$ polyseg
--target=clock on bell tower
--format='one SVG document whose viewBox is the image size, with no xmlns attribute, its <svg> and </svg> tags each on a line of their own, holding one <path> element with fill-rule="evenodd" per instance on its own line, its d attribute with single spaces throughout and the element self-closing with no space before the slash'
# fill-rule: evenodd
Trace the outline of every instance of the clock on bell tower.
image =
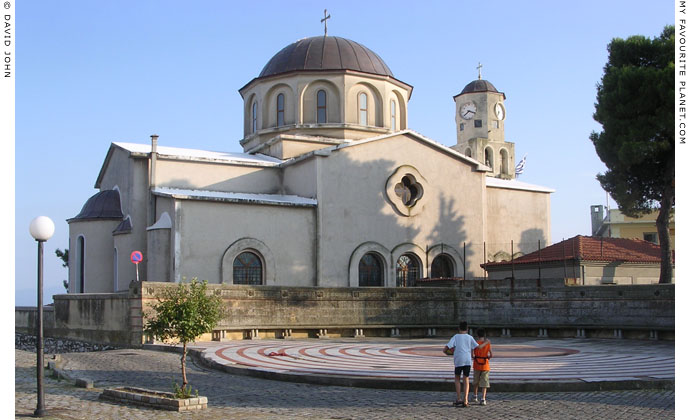
<svg viewBox="0 0 690 420">
<path fill-rule="evenodd" d="M 482 65 L 478 64 L 478 79 L 471 82 L 465 86 L 461 93 L 454 97 L 456 112 L 455 116 L 457 131 L 457 144 L 452 148 L 492 168 L 488 175 L 511 180 L 515 178 L 514 167 L 515 163 L 514 154 L 514 143 L 505 141 L 504 126 L 506 115 L 506 109 L 504 104 L 505 94 L 497 90 L 489 81 L 482 79 L 481 74 Z"/>
</svg>

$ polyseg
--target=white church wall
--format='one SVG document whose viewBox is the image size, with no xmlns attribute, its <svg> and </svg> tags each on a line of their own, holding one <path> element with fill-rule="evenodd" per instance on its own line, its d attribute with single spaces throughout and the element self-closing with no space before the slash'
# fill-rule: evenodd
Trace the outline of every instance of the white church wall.
<svg viewBox="0 0 690 420">
<path fill-rule="evenodd" d="M 72 294 L 78 291 L 79 276 L 79 270 L 77 266 L 79 258 L 77 241 L 80 236 L 84 238 L 84 288 L 81 293 L 113 292 L 113 256 L 114 244 L 112 232 L 120 222 L 115 220 L 81 220 L 69 222 L 69 228 L 70 242 L 69 249 L 74 251 L 70 253 L 69 266 L 69 279 L 70 285 L 69 290 Z"/>
<path fill-rule="evenodd" d="M 285 167 L 284 169 L 283 186 L 286 194 L 296 195 L 302 197 L 315 198 L 317 185 L 316 168 L 316 159 L 308 159 Z"/>
<path fill-rule="evenodd" d="M 174 275 L 176 281 L 183 277 L 190 279 L 194 277 L 214 283 L 222 283 L 222 263 L 226 250 L 239 239 L 248 238 L 257 240 L 269 248 L 274 258 L 276 270 L 275 284 L 294 286 L 311 286 L 315 285 L 314 262 L 314 209 L 309 207 L 234 204 L 208 201 L 180 200 L 178 213 L 174 219 L 177 224 L 175 228 L 182 239 L 177 245 L 179 249 L 179 264 Z"/>
<path fill-rule="evenodd" d="M 443 243 L 462 255 L 462 242 L 482 243 L 483 239 L 482 222 L 482 173 L 472 171 L 471 166 L 455 158 L 405 135 L 339 149 L 326 158 L 321 158 L 318 171 L 319 230 L 319 286 L 348 286 L 350 261 L 355 250 L 364 243 L 375 242 L 392 251 L 401 244 L 413 244 L 422 249 Z M 395 211 L 385 193 L 387 179 L 402 165 L 414 166 L 425 179 L 423 212 L 411 217 L 405 217 Z M 481 252 L 469 246 L 468 267 L 478 272 L 481 261 Z M 391 255 L 382 255 L 390 268 L 394 266 Z"/>
<path fill-rule="evenodd" d="M 163 187 L 233 192 L 274 193 L 280 188 L 280 176 L 279 169 L 274 168 L 219 164 L 214 163 L 158 159 L 156 169 L 156 186 Z"/>
<path fill-rule="evenodd" d="M 506 252 L 510 254 L 510 244 L 512 239 L 514 253 L 526 254 L 537 250 L 540 240 L 542 248 L 549 245 L 551 240 L 550 223 L 550 193 L 486 187 L 487 203 L 487 259 L 491 260 L 490 256 L 499 252 Z"/>
</svg>

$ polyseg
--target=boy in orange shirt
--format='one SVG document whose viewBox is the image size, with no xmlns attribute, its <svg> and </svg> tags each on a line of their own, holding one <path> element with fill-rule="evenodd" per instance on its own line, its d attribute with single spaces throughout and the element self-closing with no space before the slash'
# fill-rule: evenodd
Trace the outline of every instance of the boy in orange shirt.
<svg viewBox="0 0 690 420">
<path fill-rule="evenodd" d="M 486 341 L 486 334 L 484 328 L 479 328 L 477 331 L 477 343 L 481 346 L 473 349 L 473 366 L 474 374 L 473 378 L 474 396 L 474 402 L 478 402 L 478 388 L 482 387 L 482 397 L 480 405 L 486 405 L 486 396 L 487 390 L 490 386 L 489 379 L 489 373 L 490 369 L 489 360 L 492 356 L 491 347 L 491 343 L 486 343 L 485 347 L 480 345 Z"/>
</svg>

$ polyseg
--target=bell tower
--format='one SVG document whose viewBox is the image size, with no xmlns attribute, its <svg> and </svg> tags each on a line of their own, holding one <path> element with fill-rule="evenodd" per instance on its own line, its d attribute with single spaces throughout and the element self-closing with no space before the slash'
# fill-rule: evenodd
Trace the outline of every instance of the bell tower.
<svg viewBox="0 0 690 420">
<path fill-rule="evenodd" d="M 504 124 L 506 116 L 505 102 L 505 94 L 497 90 L 489 81 L 482 79 L 481 72 L 482 64 L 478 64 L 478 79 L 471 82 L 465 86 L 461 93 L 453 97 L 456 110 L 455 116 L 457 137 L 457 144 L 451 148 L 492 168 L 488 175 L 505 179 L 515 179 L 515 162 L 514 143 L 505 141 Z"/>
</svg>

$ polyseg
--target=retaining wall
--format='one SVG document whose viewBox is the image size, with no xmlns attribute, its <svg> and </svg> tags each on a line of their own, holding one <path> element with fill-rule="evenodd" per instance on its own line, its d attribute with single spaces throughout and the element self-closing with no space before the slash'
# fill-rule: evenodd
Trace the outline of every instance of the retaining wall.
<svg viewBox="0 0 690 420">
<path fill-rule="evenodd" d="M 474 327 L 486 327 L 491 335 L 523 335 L 563 337 L 584 336 L 674 339 L 675 326 L 675 285 L 564 286 L 562 279 L 523 280 L 485 280 L 459 281 L 452 287 L 382 288 L 331 288 L 227 285 L 209 285 L 209 290 L 221 296 L 226 310 L 226 316 L 207 339 L 324 337 L 329 336 L 404 336 L 453 335 L 459 320 L 466 320 Z M 46 335 L 95 342 L 136 345 L 142 345 L 142 312 L 148 311 L 163 287 L 176 287 L 173 283 L 142 282 L 132 284 L 128 293 L 106 294 L 55 295 L 54 320 L 46 319 Z M 17 308 L 15 319 L 17 332 L 30 332 L 32 320 L 29 308 Z"/>
</svg>

